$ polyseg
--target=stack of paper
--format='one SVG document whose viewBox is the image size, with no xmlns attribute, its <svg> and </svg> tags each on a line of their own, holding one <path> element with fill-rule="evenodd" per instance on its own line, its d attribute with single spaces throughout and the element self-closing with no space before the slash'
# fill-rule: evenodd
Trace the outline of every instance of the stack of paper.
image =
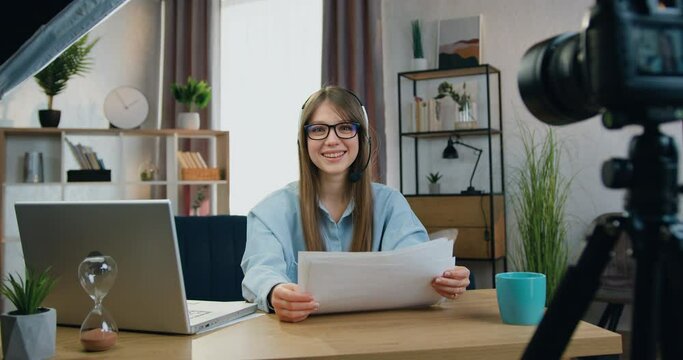
<svg viewBox="0 0 683 360">
<path fill-rule="evenodd" d="M 326 313 L 386 309 L 430 305 L 436 303 L 441 297 L 431 286 L 432 279 L 440 275 L 455 264 L 455 259 L 452 255 L 453 240 L 441 238 L 410 247 L 392 251 L 355 253 L 345 252 L 299 252 L 298 265 L 298 278 L 301 289 L 312 294 L 320 306 L 318 313 Z"/>
</svg>

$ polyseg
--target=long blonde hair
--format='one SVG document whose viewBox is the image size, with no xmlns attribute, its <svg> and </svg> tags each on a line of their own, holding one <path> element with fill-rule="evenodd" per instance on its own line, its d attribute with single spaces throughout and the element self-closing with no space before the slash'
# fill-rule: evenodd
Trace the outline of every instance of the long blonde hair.
<svg viewBox="0 0 683 360">
<path fill-rule="evenodd" d="M 309 123 L 311 117 L 321 104 L 327 101 L 331 104 L 342 119 L 354 119 L 362 125 L 358 135 L 359 147 L 358 156 L 350 167 L 350 171 L 359 171 L 369 161 L 359 180 L 355 182 L 347 181 L 347 192 L 355 204 L 352 217 L 353 223 L 353 234 L 351 252 L 371 251 L 372 243 L 373 213 L 373 202 L 371 186 L 373 165 L 369 145 L 370 137 L 369 128 L 359 99 L 348 90 L 335 86 L 327 86 L 312 94 L 305 103 L 301 112 L 298 135 L 300 180 L 299 185 L 302 228 L 307 250 L 312 251 L 325 251 L 320 231 L 320 225 L 321 215 L 319 209 L 319 199 L 320 181 L 319 170 L 310 158 L 307 148 L 308 139 L 304 130 L 304 126 Z"/>
</svg>

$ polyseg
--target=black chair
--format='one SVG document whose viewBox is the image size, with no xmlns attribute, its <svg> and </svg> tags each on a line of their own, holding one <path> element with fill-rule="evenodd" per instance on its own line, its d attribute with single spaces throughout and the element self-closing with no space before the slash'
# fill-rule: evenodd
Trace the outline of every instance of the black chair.
<svg viewBox="0 0 683 360">
<path fill-rule="evenodd" d="M 243 300 L 241 286 L 244 275 L 240 265 L 245 248 L 246 240 L 246 216 L 214 215 L 216 216 L 176 216 L 175 221 L 180 255 L 183 272 L 186 295 L 188 299 L 216 301 L 230 301 Z"/>
</svg>

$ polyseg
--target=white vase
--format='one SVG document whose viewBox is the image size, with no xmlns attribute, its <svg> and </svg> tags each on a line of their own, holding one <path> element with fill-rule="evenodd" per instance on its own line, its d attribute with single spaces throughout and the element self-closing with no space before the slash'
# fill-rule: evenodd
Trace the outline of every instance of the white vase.
<svg viewBox="0 0 683 360">
<path fill-rule="evenodd" d="M 2 336 L 2 346 L 3 354 L 5 359 L 44 359 L 53 357 L 55 353 L 56 335 L 56 309 L 49 308 L 45 311 L 30 315 L 13 315 L 9 313 L 0 315 L 0 329 Z"/>
<path fill-rule="evenodd" d="M 188 129 L 195 130 L 199 129 L 200 125 L 200 118 L 199 113 L 195 112 L 182 112 L 177 114 L 177 128 L 182 129 Z"/>
<path fill-rule="evenodd" d="M 415 71 L 427 70 L 428 68 L 428 64 L 427 59 L 423 58 L 413 58 L 412 61 L 412 70 Z"/>
<path fill-rule="evenodd" d="M 440 184 L 438 183 L 429 183 L 429 193 L 432 194 L 439 194 L 440 192 Z"/>
</svg>

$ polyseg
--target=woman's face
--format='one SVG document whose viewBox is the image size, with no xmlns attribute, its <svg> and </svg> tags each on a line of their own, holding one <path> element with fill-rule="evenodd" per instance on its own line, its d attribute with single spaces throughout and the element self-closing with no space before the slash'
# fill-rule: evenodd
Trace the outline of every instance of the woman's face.
<svg viewBox="0 0 683 360">
<path fill-rule="evenodd" d="M 359 150 L 359 134 L 349 139 L 340 139 L 334 129 L 330 128 L 327 137 L 321 140 L 314 140 L 307 137 L 307 147 L 309 156 L 323 176 L 346 176 L 349 168 L 357 157 Z M 333 106 L 329 101 L 324 101 L 313 113 L 308 124 L 316 124 L 335 125 L 341 123 L 346 123 L 352 121 L 351 119 L 343 119 L 338 115 Z"/>
</svg>

